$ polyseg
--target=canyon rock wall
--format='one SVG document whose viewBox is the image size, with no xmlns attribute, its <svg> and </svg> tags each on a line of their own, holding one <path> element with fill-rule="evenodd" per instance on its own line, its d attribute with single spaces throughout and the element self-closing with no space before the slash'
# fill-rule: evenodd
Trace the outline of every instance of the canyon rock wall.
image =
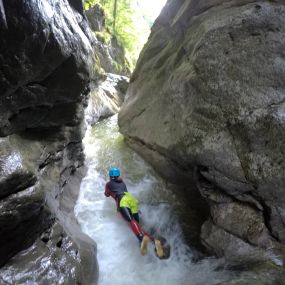
<svg viewBox="0 0 285 285">
<path fill-rule="evenodd" d="M 110 73 L 121 74 L 119 75 L 129 76 L 131 72 L 130 69 L 130 65 L 127 60 L 125 50 L 121 43 L 118 41 L 117 36 L 112 33 L 106 24 L 106 15 L 104 10 L 98 3 L 93 6 L 86 11 L 86 15 L 91 28 L 93 32 L 94 40 L 96 41 L 96 45 L 94 45 L 94 51 L 100 62 L 100 66 L 105 72 Z"/>
<path fill-rule="evenodd" d="M 82 2 L 78 0 L 32 0 L 26 1 L 0 0 L 0 9 L 0 162 L 0 284 L 22 284 L 29 281 L 35 284 L 95 284 L 97 279 L 96 244 L 82 233 L 75 219 L 73 209 L 79 190 L 81 179 L 84 175 L 82 139 L 84 132 L 82 123 L 89 90 L 89 78 L 96 76 L 89 68 L 90 64 L 95 64 L 92 56 L 91 35 L 83 10 Z"/>
<path fill-rule="evenodd" d="M 127 95 L 119 116 L 120 129 L 131 146 L 139 152 L 153 164 L 156 170 L 173 183 L 184 185 L 193 182 L 210 207 L 210 218 L 202 225 L 201 239 L 206 246 L 220 256 L 225 256 L 229 259 L 243 256 L 263 258 L 277 254 L 284 257 L 285 229 L 285 98 L 285 8 L 284 1 L 217 0 L 209 1 L 169 0 L 152 28 L 150 37 L 141 54 L 131 79 Z M 282 264 L 282 258 L 277 263 Z"/>
</svg>

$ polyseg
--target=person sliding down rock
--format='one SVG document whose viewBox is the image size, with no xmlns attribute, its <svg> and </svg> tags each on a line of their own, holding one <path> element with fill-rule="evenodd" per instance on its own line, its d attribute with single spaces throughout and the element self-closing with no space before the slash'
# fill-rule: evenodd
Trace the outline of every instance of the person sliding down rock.
<svg viewBox="0 0 285 285">
<path fill-rule="evenodd" d="M 120 176 L 120 170 L 117 168 L 110 168 L 109 173 L 110 181 L 106 183 L 105 188 L 105 196 L 107 197 L 112 196 L 116 202 L 117 206 L 117 210 L 121 213 L 122 217 L 130 224 L 131 229 L 138 239 L 140 243 L 140 247 L 141 255 L 146 255 L 148 248 L 148 244 L 150 240 L 155 244 L 155 250 L 158 257 L 163 257 L 163 249 L 160 241 L 155 239 L 141 228 L 139 222 L 139 208 L 138 210 L 139 201 L 132 196 L 128 191 L 126 185 L 123 180 Z"/>
</svg>

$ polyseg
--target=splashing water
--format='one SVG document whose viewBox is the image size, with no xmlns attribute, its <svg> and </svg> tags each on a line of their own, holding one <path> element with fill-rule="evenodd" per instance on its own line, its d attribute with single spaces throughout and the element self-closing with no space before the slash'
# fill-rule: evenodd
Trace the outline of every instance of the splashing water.
<svg viewBox="0 0 285 285">
<path fill-rule="evenodd" d="M 145 284 L 154 285 L 158 284 L 169 285 L 188 285 L 217 284 L 226 280 L 227 276 L 226 272 L 216 269 L 219 265 L 220 261 L 216 259 L 205 259 L 197 263 L 191 261 L 192 256 L 191 251 L 183 239 L 183 235 L 178 222 L 173 213 L 173 207 L 176 207 L 175 197 L 155 175 L 151 167 L 144 162 L 137 154 L 125 145 L 123 138 L 118 131 L 116 115 L 111 118 L 104 120 L 88 130 L 84 141 L 88 172 L 81 184 L 80 193 L 75 209 L 75 213 L 83 231 L 96 241 L 98 247 L 99 285 L 138 285 Z M 146 230 L 152 227 L 157 229 L 159 233 L 167 239 L 171 246 L 171 257 L 167 260 L 160 260 L 155 256 L 153 245 L 149 244 L 149 253 L 146 257 L 140 255 L 138 241 L 125 221 L 117 214 L 114 199 L 104 197 L 104 187 L 107 180 L 107 172 L 109 168 L 115 166 L 121 168 L 123 178 L 130 193 L 140 200 L 142 227 Z"/>
</svg>

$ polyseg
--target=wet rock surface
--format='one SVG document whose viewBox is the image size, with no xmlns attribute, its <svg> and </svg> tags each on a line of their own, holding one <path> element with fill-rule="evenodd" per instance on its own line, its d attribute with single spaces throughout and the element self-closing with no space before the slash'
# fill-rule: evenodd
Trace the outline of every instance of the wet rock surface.
<svg viewBox="0 0 285 285">
<path fill-rule="evenodd" d="M 34 187 L 31 187 L 14 195 L 12 195 L 1 201 L 0 207 L 1 211 L 0 219 L 1 223 L 1 244 L 0 248 L 1 260 L 1 265 L 5 264 L 14 254 L 33 243 L 38 234 L 51 224 L 49 212 L 45 207 L 43 193 L 37 191 Z"/>
<path fill-rule="evenodd" d="M 129 78 L 119 75 L 107 73 L 105 77 L 95 85 L 91 88 L 90 97 L 87 108 L 85 113 L 85 117 L 88 124 L 93 125 L 101 119 L 117 114 L 124 100 L 125 95 L 128 87 L 129 82 Z"/>
<path fill-rule="evenodd" d="M 73 208 L 78 195 L 80 182 L 85 172 L 83 165 L 84 158 L 82 145 L 84 106 L 87 101 L 90 74 L 89 63 L 93 62 L 90 42 L 92 38 L 84 15 L 81 1 L 74 0 L 57 2 L 36 0 L 26 1 L 11 1 L 0 2 L 0 34 L 1 38 L 0 55 L 0 207 L 0 284 L 95 284 L 97 279 L 96 244 L 82 233 L 74 217 Z"/>
<path fill-rule="evenodd" d="M 283 1 L 248 1 L 244 0 L 228 1 L 168 1 L 154 25 L 148 42 L 143 50 L 131 79 L 126 98 L 119 115 L 120 129 L 132 146 L 153 164 L 158 171 L 173 183 L 184 185 L 195 181 L 202 196 L 209 202 L 211 217 L 203 226 L 201 236 L 206 246 L 220 256 L 244 258 L 261 254 L 278 265 L 282 265 L 284 257 L 285 164 L 284 157 L 285 147 L 284 94 L 285 66 L 284 42 L 285 36 L 285 7 Z M 277 261 L 271 256 L 272 250 L 278 256 Z"/>
<path fill-rule="evenodd" d="M 25 282 L 33 282 L 33 284 L 80 284 L 85 278 L 83 275 L 87 273 L 81 268 L 80 264 L 86 266 L 85 269 L 90 265 L 84 264 L 87 254 L 79 251 L 73 240 L 66 233 L 60 224 L 56 222 L 53 226 L 41 234 L 39 238 L 28 249 L 24 250 L 10 260 L 1 270 L 1 274 L 0 281 L 4 284 L 25 284 Z M 92 280 L 88 280 L 85 284 L 91 284 Z"/>
<path fill-rule="evenodd" d="M 80 128 L 64 126 L 59 128 L 42 130 L 32 130 L 2 138 L 0 144 L 2 150 L 14 159 L 12 164 L 6 159 L 6 164 L 2 171 L 6 174 L 10 173 L 11 178 L 16 177 L 16 173 L 32 173 L 33 184 L 26 187 L 25 180 L 17 180 L 13 182 L 18 193 L 13 193 L 0 200 L 0 254 L 1 266 L 6 265 L 0 269 L 0 274 L 3 279 L 4 284 L 23 284 L 27 281 L 37 284 L 44 284 L 49 281 L 53 284 L 65 284 L 79 282 L 83 284 L 94 284 L 97 278 L 96 246 L 87 236 L 83 235 L 75 219 L 73 209 L 78 193 L 81 179 L 85 172 L 83 165 L 83 150 L 81 140 L 83 135 Z M 60 236 L 65 237 L 69 245 L 77 252 L 76 257 L 71 256 L 68 250 L 58 250 Z M 56 241 L 52 242 L 47 246 L 42 245 L 52 239 L 50 236 L 55 226 L 58 230 Z M 51 276 L 45 273 L 51 272 Z M 12 272 L 18 272 L 14 276 Z"/>
<path fill-rule="evenodd" d="M 64 124 L 76 124 L 76 118 L 74 114 L 78 109 L 77 103 L 83 100 L 80 94 L 87 93 L 86 87 L 88 82 L 88 71 L 86 63 L 89 59 L 90 49 L 90 42 L 81 29 L 77 21 L 76 14 L 69 5 L 67 1 L 63 1 L 59 6 L 51 2 L 41 1 L 29 2 L 7 1 L 4 6 L 7 26 L 1 25 L 1 47 L 0 51 L 1 79 L 1 90 L 0 131 L 3 136 L 29 128 L 58 126 Z"/>
<path fill-rule="evenodd" d="M 55 223 L 52 228 L 49 229 L 41 235 L 39 239 L 29 248 L 23 251 L 8 262 L 2 269 L 0 280 L 6 284 L 20 284 L 26 281 L 34 282 L 34 284 L 75 284 L 76 280 L 82 279 L 80 269 L 78 266 L 80 260 L 77 247 L 74 246 L 74 242 L 67 236 L 61 226 L 57 223 Z M 69 271 L 65 271 L 68 267 Z M 30 275 L 32 271 L 34 275 Z"/>
</svg>

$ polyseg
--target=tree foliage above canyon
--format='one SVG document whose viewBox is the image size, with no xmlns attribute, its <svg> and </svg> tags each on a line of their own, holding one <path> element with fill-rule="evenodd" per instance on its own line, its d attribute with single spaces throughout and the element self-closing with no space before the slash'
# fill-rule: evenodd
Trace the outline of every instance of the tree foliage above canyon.
<svg viewBox="0 0 285 285">
<path fill-rule="evenodd" d="M 108 33 L 115 35 L 124 48 L 126 52 L 126 56 L 129 62 L 134 66 L 136 61 L 143 46 L 147 39 L 150 32 L 150 28 L 153 23 L 154 19 L 150 12 L 136 0 L 85 0 L 85 11 L 97 4 L 101 6 L 104 9 L 106 18 L 106 25 Z"/>
</svg>

